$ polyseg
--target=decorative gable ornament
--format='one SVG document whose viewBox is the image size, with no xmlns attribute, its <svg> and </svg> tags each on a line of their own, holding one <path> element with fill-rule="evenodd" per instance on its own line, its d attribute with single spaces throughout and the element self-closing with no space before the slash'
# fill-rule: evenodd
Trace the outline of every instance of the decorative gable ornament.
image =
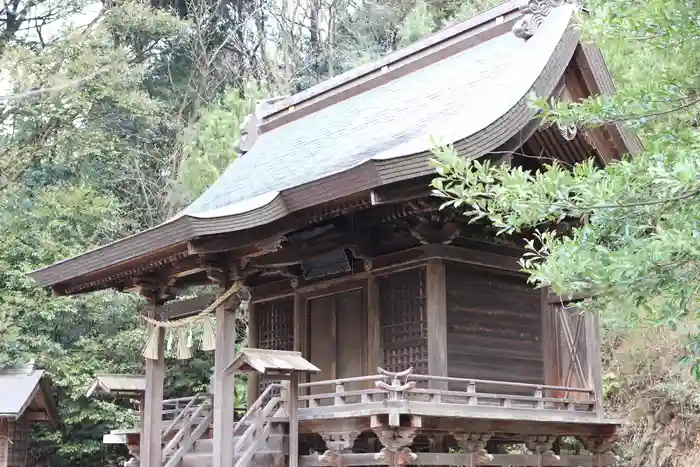
<svg viewBox="0 0 700 467">
<path fill-rule="evenodd" d="M 526 40 L 533 36 L 536 30 L 543 22 L 553 9 L 568 3 L 576 3 L 569 0 L 523 0 L 519 8 L 523 15 L 514 25 L 512 31 L 516 37 Z"/>
</svg>

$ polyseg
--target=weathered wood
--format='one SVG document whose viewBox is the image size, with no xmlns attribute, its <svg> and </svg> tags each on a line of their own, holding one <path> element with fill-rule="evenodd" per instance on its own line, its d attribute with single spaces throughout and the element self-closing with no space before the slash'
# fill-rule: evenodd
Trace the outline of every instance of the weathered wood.
<svg viewBox="0 0 700 467">
<path fill-rule="evenodd" d="M 550 292 L 549 288 L 543 288 L 541 293 L 542 345 L 542 353 L 544 384 L 555 385 L 558 383 L 557 378 L 557 363 L 557 354 L 558 342 L 556 330 L 556 323 L 552 320 L 555 318 L 549 305 Z"/>
<path fill-rule="evenodd" d="M 447 339 L 448 373 L 452 376 L 490 380 L 515 381 L 538 384 L 543 383 L 541 304 L 541 293 L 532 289 L 525 279 L 446 260 L 447 282 Z M 449 384 L 451 389 L 465 389 L 455 381 Z"/>
<path fill-rule="evenodd" d="M 146 382 L 145 401 L 143 409 L 143 421 L 140 445 L 141 466 L 146 467 L 160 467 L 162 456 L 162 418 L 165 366 L 164 354 L 165 350 L 165 329 L 158 327 L 156 341 L 158 360 L 146 359 Z M 153 306 L 150 312 L 150 316 L 157 316 L 160 311 L 159 306 Z"/>
<path fill-rule="evenodd" d="M 230 307 L 230 303 L 224 303 L 216 309 L 216 335 L 213 411 L 213 467 L 232 467 L 234 454 L 233 442 L 235 387 L 235 373 L 225 371 L 235 357 L 235 339 L 236 335 L 235 322 L 235 312 Z M 226 289 L 222 287 L 222 293 Z"/>
<path fill-rule="evenodd" d="M 447 345 L 447 328 L 446 275 L 444 261 L 437 259 L 428 260 L 426 275 L 426 310 L 428 330 L 427 342 L 428 350 L 428 370 L 430 375 L 439 376 L 448 376 Z M 430 382 L 430 386 L 437 389 L 447 389 L 447 382 L 434 380 Z"/>
<path fill-rule="evenodd" d="M 350 279 L 363 280 L 372 275 L 381 276 L 412 268 L 425 263 L 430 259 L 447 259 L 455 262 L 473 265 L 493 271 L 499 271 L 524 278 L 517 261 L 517 257 L 472 249 L 446 245 L 422 245 L 422 246 L 383 255 L 372 258 L 372 271 L 361 270 L 362 264 L 358 263 L 357 268 L 353 267 L 353 272 L 330 279 L 308 280 L 300 278 L 298 288 L 303 293 L 344 283 Z M 266 301 L 292 295 L 293 291 L 288 279 L 275 282 L 251 286 L 255 301 Z"/>
<path fill-rule="evenodd" d="M 308 315 L 307 310 L 307 301 L 297 289 L 294 294 L 294 312 L 293 322 L 294 330 L 293 347 L 294 351 L 301 352 L 303 357 L 308 358 L 308 337 L 307 332 L 308 324 L 307 319 Z M 303 375 L 299 375 L 300 378 L 307 379 L 309 375 L 305 374 Z M 298 381 L 302 383 L 306 381 Z"/>
<path fill-rule="evenodd" d="M 365 374 L 373 374 L 376 370 L 376 368 L 382 365 L 380 309 L 379 294 L 379 288 L 376 275 L 370 274 L 367 279 L 367 336 L 366 359 Z M 368 387 L 375 387 L 372 381 L 367 382 Z"/>
<path fill-rule="evenodd" d="M 597 467 L 599 460 L 597 456 L 587 455 L 563 455 L 558 459 L 546 456 L 502 454 L 492 454 L 492 459 L 480 462 L 479 466 L 495 466 L 528 467 Z M 468 465 L 468 454 L 442 453 L 415 453 L 416 458 L 407 465 Z M 342 455 L 341 460 L 343 467 L 360 466 L 386 465 L 386 461 L 375 458 L 375 453 L 348 453 Z M 316 455 L 301 456 L 300 467 L 316 467 L 327 466 Z M 601 465 L 614 465 L 615 461 L 614 455 L 608 454 L 601 457 Z"/>
<path fill-rule="evenodd" d="M 256 305 L 251 301 L 248 307 L 248 348 L 258 348 L 259 344 L 259 327 L 258 316 L 256 310 Z M 258 373 L 248 373 L 247 396 L 247 406 L 250 409 L 258 398 L 260 393 L 260 377 Z"/>
<path fill-rule="evenodd" d="M 602 369 L 601 346 L 599 316 L 597 312 L 587 312 L 584 318 L 586 325 L 586 343 L 588 380 L 591 384 L 595 394 L 596 404 L 596 410 L 601 420 L 604 416 L 604 409 L 602 403 L 603 392 Z"/>
<path fill-rule="evenodd" d="M 298 392 L 298 375 L 296 372 L 292 372 L 289 386 L 287 406 L 289 418 L 289 467 L 298 467 L 299 463 L 299 429 L 298 414 L 297 410 L 299 393 Z"/>
</svg>

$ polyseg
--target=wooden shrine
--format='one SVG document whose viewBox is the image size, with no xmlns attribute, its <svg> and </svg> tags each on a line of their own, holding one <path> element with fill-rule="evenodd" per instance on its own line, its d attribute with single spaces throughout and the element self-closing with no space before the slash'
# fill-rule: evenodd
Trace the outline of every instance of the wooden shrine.
<svg viewBox="0 0 700 467">
<path fill-rule="evenodd" d="M 497 237 L 491 225 L 470 221 L 430 196 L 429 184 L 435 173 L 429 162 L 435 139 L 451 145 L 464 157 L 486 158 L 533 171 L 554 160 L 570 165 L 593 158 L 600 167 L 641 149 L 638 139 L 616 124 L 594 129 L 542 127 L 528 101 L 530 94 L 572 101 L 615 90 L 598 48 L 581 42 L 574 24 L 577 7 L 559 0 L 537 0 L 538 8 L 521 8 L 512 0 L 369 64 L 290 97 L 260 102 L 246 122 L 237 158 L 219 180 L 179 215 L 152 229 L 31 273 L 33 280 L 63 296 L 110 288 L 142 294 L 149 302 L 145 397 L 139 461 L 145 467 L 239 467 L 263 465 L 368 465 L 613 466 L 611 449 L 619 423 L 604 416 L 598 317 L 570 309 L 570 300 L 531 288 L 519 267 L 523 239 Z M 212 392 L 201 396 L 171 422 L 163 421 L 164 335 L 175 330 L 183 343 L 186 326 L 202 326 L 202 347 L 216 352 Z M 247 325 L 250 352 L 291 352 L 321 371 L 302 374 L 296 396 L 283 378 L 263 380 L 252 372 L 248 379 L 248 413 L 234 422 L 234 375 L 227 370 L 235 360 L 236 326 Z M 202 285 L 217 285 L 218 292 L 182 298 Z M 297 407 L 298 422 L 290 428 L 289 407 Z M 289 459 L 289 445 L 298 445 L 300 456 Z M 566 448 L 577 442 L 576 454 Z"/>
<path fill-rule="evenodd" d="M 33 364 L 0 370 L 0 467 L 28 467 L 32 464 L 30 460 L 28 448 L 31 441 L 31 425 L 40 422 L 58 423 L 59 419 L 58 411 L 52 394 L 50 377 L 42 370 L 36 369 Z"/>
</svg>

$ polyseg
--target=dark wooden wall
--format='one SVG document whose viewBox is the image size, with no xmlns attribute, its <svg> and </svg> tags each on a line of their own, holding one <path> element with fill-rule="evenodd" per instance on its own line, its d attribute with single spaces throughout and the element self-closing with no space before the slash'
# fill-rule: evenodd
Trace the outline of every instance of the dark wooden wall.
<svg viewBox="0 0 700 467">
<path fill-rule="evenodd" d="M 542 340 L 541 294 L 523 279 L 517 276 L 495 273 L 448 261 L 446 268 L 447 310 L 447 335 L 448 375 L 454 377 L 530 383 L 544 383 Z M 464 385 L 452 383 L 451 389 L 465 389 Z"/>
<path fill-rule="evenodd" d="M 10 444 L 5 438 L 0 438 L 0 466 L 5 467 L 27 467 L 27 453 L 29 429 L 26 419 L 22 418 L 16 421 L 10 421 L 6 419 L 0 419 L 0 434 L 9 438 L 13 442 Z"/>
</svg>

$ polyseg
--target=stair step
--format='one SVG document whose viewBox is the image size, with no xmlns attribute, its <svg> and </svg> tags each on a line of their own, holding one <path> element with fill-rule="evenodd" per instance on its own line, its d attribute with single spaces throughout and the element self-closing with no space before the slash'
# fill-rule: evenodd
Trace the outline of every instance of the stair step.
<svg viewBox="0 0 700 467">
<path fill-rule="evenodd" d="M 189 453 L 184 456 L 180 465 L 180 467 L 212 467 L 213 465 L 212 453 Z M 282 452 L 278 452 L 263 450 L 259 450 L 253 457 L 248 467 L 267 467 L 270 465 L 271 457 L 277 455 L 282 455 Z M 239 456 L 234 456 L 234 464 L 238 457 Z"/>
<path fill-rule="evenodd" d="M 267 448 L 276 451 L 281 451 L 286 450 L 288 435 L 274 433 L 269 435 L 266 443 L 262 447 L 263 449 Z M 196 453 L 209 453 L 213 452 L 213 439 L 210 438 L 206 439 L 200 439 L 195 442 L 191 452 Z M 234 444 L 238 441 L 239 437 L 234 437 L 232 441 Z"/>
</svg>

